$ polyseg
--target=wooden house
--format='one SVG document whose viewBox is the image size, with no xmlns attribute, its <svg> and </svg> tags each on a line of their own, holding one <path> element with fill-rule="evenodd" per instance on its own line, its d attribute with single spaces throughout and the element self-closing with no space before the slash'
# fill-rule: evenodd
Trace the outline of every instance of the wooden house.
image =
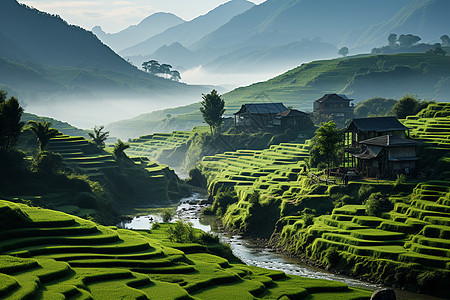
<svg viewBox="0 0 450 300">
<path fill-rule="evenodd" d="M 315 101 L 313 109 L 314 116 L 318 124 L 332 120 L 339 125 L 344 125 L 346 120 L 353 118 L 353 114 L 354 106 L 349 104 L 354 99 L 350 99 L 344 95 L 332 94 L 325 94 L 323 97 Z"/>
<path fill-rule="evenodd" d="M 416 162 L 418 159 L 416 155 L 416 147 L 422 143 L 419 142 L 403 138 L 393 135 L 384 135 L 364 140 L 358 143 L 362 146 L 362 152 L 358 154 L 352 154 L 357 160 L 357 168 L 362 175 L 373 177 L 393 177 L 397 174 L 414 174 L 416 171 Z"/>
<path fill-rule="evenodd" d="M 258 103 L 256 104 L 244 104 L 238 112 L 234 113 L 234 119 L 235 127 L 241 130 L 252 131 L 262 130 L 273 131 L 283 131 L 287 128 L 308 128 L 308 130 L 312 130 L 314 125 L 309 117 L 309 115 L 303 112 L 285 107 L 282 103 Z"/>
</svg>

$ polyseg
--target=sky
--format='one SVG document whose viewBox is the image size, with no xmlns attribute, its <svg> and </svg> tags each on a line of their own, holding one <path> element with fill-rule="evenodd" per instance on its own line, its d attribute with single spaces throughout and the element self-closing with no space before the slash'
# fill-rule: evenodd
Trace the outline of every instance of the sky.
<svg viewBox="0 0 450 300">
<path fill-rule="evenodd" d="M 106 32 L 111 33 L 117 32 L 131 25 L 135 25 L 148 16 L 156 12 L 171 12 L 188 21 L 213 9 L 219 5 L 230 0 L 19 0 L 19 2 L 49 13 L 59 15 L 70 24 L 77 25 L 89 30 L 98 25 Z M 250 0 L 256 4 L 260 4 L 266 0 Z"/>
</svg>

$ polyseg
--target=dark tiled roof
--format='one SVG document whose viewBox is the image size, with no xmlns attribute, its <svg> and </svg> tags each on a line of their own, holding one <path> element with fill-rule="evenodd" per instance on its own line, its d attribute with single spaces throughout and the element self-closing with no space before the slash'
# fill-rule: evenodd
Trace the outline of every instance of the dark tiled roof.
<svg viewBox="0 0 450 300">
<path fill-rule="evenodd" d="M 343 102 L 353 101 L 353 99 L 349 99 L 348 97 L 344 95 L 332 94 L 325 94 L 323 97 L 315 101 L 318 102 L 336 101 L 345 101 Z"/>
<path fill-rule="evenodd" d="M 365 140 L 360 142 L 361 144 L 377 146 L 384 147 L 390 147 L 409 146 L 416 146 L 421 144 L 422 143 L 413 140 L 405 139 L 396 136 L 384 135 L 382 136 L 381 136 Z"/>
<path fill-rule="evenodd" d="M 304 116 L 308 114 L 306 113 L 295 109 L 291 109 L 280 113 L 278 113 L 276 117 L 278 118 L 289 117 L 300 116 Z"/>
<path fill-rule="evenodd" d="M 370 148 L 369 146 L 363 153 L 359 154 L 352 155 L 358 158 L 367 160 L 370 159 L 376 158 L 381 153 L 382 147 L 374 147 Z"/>
<path fill-rule="evenodd" d="M 289 110 L 281 103 L 262 103 L 260 104 L 244 104 L 239 111 L 235 113 L 235 115 L 243 113 L 260 114 L 276 114 L 284 112 Z"/>
<path fill-rule="evenodd" d="M 355 128 L 361 131 L 371 131 L 380 132 L 397 131 L 408 130 L 408 128 L 401 123 L 396 117 L 379 117 L 377 118 L 365 118 L 353 119 L 349 126 L 348 126 L 347 130 Z"/>
</svg>

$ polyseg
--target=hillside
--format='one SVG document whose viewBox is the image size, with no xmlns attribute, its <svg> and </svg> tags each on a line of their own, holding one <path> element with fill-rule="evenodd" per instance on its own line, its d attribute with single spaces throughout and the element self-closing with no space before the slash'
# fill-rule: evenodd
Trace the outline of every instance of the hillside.
<svg viewBox="0 0 450 300">
<path fill-rule="evenodd" d="M 347 39 L 343 41 L 343 44 L 350 45 L 351 47 L 362 48 L 369 50 L 368 46 L 382 45 L 387 42 L 387 37 L 392 33 L 403 34 L 412 33 L 421 37 L 423 42 L 431 42 L 432 45 L 435 42 L 440 42 L 439 37 L 443 34 L 445 30 L 439 35 L 439 29 L 450 28 L 450 22 L 446 16 L 446 11 L 450 10 L 450 3 L 445 0 L 416 0 L 410 2 L 401 9 L 391 18 L 379 24 L 375 24 L 357 32 L 348 35 Z"/>
<path fill-rule="evenodd" d="M 412 94 L 424 99 L 440 101 L 448 101 L 450 94 L 447 82 L 450 75 L 450 57 L 445 57 L 422 54 L 397 54 L 391 55 L 357 56 L 311 62 L 300 66 L 270 80 L 245 87 L 238 88 L 223 95 L 226 103 L 226 114 L 230 115 L 238 110 L 242 104 L 258 102 L 282 102 L 287 106 L 292 106 L 297 109 L 311 112 L 313 108 L 313 102 L 327 93 L 345 93 L 349 98 L 354 98 L 356 103 L 377 96 L 389 98 L 400 98 L 407 94 Z M 203 123 L 199 111 L 200 103 L 191 105 L 142 115 L 130 120 L 126 120 L 111 124 L 107 127 L 116 135 L 123 137 L 135 137 L 151 133 L 146 128 L 152 128 L 159 132 L 170 132 L 174 130 L 188 130 Z M 171 118 L 166 120 L 166 114 L 171 114 Z"/>
<path fill-rule="evenodd" d="M 160 12 L 151 15 L 142 20 L 139 24 L 130 26 L 127 28 L 116 33 L 105 33 L 100 26 L 93 27 L 92 31 L 100 40 L 116 52 L 118 52 L 133 45 L 137 44 L 170 28 L 185 22 L 186 21 L 173 14 Z"/>
<path fill-rule="evenodd" d="M 169 45 L 178 42 L 184 46 L 188 47 L 199 40 L 207 34 L 215 30 L 229 21 L 233 17 L 251 8 L 254 4 L 245 0 L 232 0 L 216 8 L 204 15 L 198 17 L 188 22 L 183 23 L 173 27 L 155 36 L 150 38 L 143 42 L 128 48 L 120 52 L 121 56 L 129 57 L 133 61 L 131 56 L 142 55 L 142 56 L 149 55 L 164 45 Z"/>
<path fill-rule="evenodd" d="M 220 244 L 214 238 L 196 230 L 190 240 L 182 242 L 170 239 L 169 232 L 173 225 L 165 223 L 145 231 L 134 231 L 102 226 L 86 220 L 66 214 L 0 200 L 0 211 L 2 215 L 0 222 L 0 275 L 1 283 L 0 296 L 10 299 L 32 298 L 53 299 L 77 298 L 86 299 L 219 299 L 278 299 L 284 296 L 295 297 L 309 297 L 320 300 L 329 299 L 330 295 L 347 299 L 369 299 L 371 291 L 350 287 L 343 283 L 299 277 L 278 271 L 249 266 L 240 263 Z"/>
</svg>

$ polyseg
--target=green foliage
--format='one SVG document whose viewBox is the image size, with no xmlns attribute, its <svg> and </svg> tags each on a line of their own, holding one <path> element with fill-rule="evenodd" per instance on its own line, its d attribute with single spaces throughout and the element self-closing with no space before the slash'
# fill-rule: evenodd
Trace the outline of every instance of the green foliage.
<svg viewBox="0 0 450 300">
<path fill-rule="evenodd" d="M 48 175 L 52 174 L 56 174 L 62 165 L 62 157 L 60 154 L 49 151 L 44 150 L 37 153 L 33 160 L 32 165 L 32 170 L 39 173 Z"/>
<path fill-rule="evenodd" d="M 348 55 L 349 51 L 350 50 L 346 47 L 342 47 L 338 52 L 338 54 L 343 55 L 341 56 L 346 57 Z"/>
<path fill-rule="evenodd" d="M 199 187 L 202 188 L 206 188 L 207 184 L 207 180 L 206 178 L 198 168 L 194 168 L 189 171 L 189 178 L 187 181 L 187 183 L 193 186 Z"/>
<path fill-rule="evenodd" d="M 358 103 L 354 111 L 355 118 L 377 117 L 388 116 L 391 111 L 393 107 L 398 101 L 394 99 L 388 99 L 380 97 L 376 97 Z"/>
<path fill-rule="evenodd" d="M 157 222 L 156 222 L 152 224 L 151 229 L 152 230 L 156 230 L 160 228 L 162 226 Z"/>
<path fill-rule="evenodd" d="M 173 218 L 175 214 L 173 210 L 174 209 L 167 208 L 161 211 L 160 215 L 163 221 L 164 222 L 166 223 L 171 221 Z"/>
<path fill-rule="evenodd" d="M 324 253 L 323 258 L 325 262 L 328 266 L 333 266 L 338 263 L 339 259 L 339 253 L 336 247 L 329 247 Z"/>
<path fill-rule="evenodd" d="M 204 121 L 210 126 L 211 132 L 211 136 L 213 132 L 213 129 L 217 129 L 222 123 L 222 117 L 225 111 L 224 107 L 225 103 L 221 97 L 216 90 L 212 90 L 210 94 L 203 94 L 202 97 L 203 101 L 201 103 L 200 111 L 202 114 Z"/>
<path fill-rule="evenodd" d="M 222 188 L 224 189 L 220 189 L 214 197 L 214 201 L 212 207 L 212 211 L 219 215 L 223 215 L 226 211 L 229 205 L 230 205 L 237 202 L 238 198 L 236 192 L 232 189 Z"/>
<path fill-rule="evenodd" d="M 403 174 L 398 174 L 396 178 L 396 180 L 394 184 L 395 188 L 396 187 L 400 185 L 405 183 L 407 179 L 405 175 Z"/>
<path fill-rule="evenodd" d="M 88 133 L 89 136 L 98 147 L 103 148 L 105 147 L 105 141 L 106 141 L 108 137 L 110 132 L 109 131 L 103 132 L 104 126 L 98 126 L 100 127 L 95 126 L 94 128 L 94 132 L 92 133 Z"/>
<path fill-rule="evenodd" d="M 305 228 L 309 227 L 309 226 L 314 224 L 314 215 L 309 213 L 302 215 L 302 219 L 304 223 L 303 222 L 303 227 Z"/>
<path fill-rule="evenodd" d="M 371 194 L 365 203 L 366 205 L 366 213 L 371 216 L 381 216 L 383 212 L 387 212 L 393 209 L 393 205 L 391 201 L 386 196 L 379 192 L 380 193 L 377 193 Z"/>
<path fill-rule="evenodd" d="M 320 164 L 321 159 L 318 159 L 318 153 L 323 159 L 328 169 L 333 166 L 337 166 L 340 159 L 339 151 L 341 148 L 342 137 L 340 132 L 336 125 L 333 121 L 328 121 L 330 122 L 325 123 L 317 130 L 312 142 L 313 147 L 310 153 L 311 157 L 310 162 L 311 166 L 316 167 Z"/>
<path fill-rule="evenodd" d="M 392 109 L 392 113 L 398 118 L 400 119 L 404 119 L 408 116 L 414 115 L 421 111 L 421 110 L 426 108 L 429 104 L 433 103 L 435 102 L 421 101 L 412 96 L 406 95 L 401 99 L 394 105 Z"/>
<path fill-rule="evenodd" d="M 196 236 L 195 238 L 193 224 L 189 222 L 186 222 L 182 220 L 178 220 L 172 225 L 167 229 L 168 237 L 172 242 L 185 243 L 191 242 L 195 242 L 196 240 Z"/>
<path fill-rule="evenodd" d="M 20 121 L 23 112 L 23 108 L 20 105 L 17 98 L 11 96 L 10 99 L 6 100 L 7 96 L 7 92 L 0 90 L 0 150 L 8 151 L 9 150 L 16 146 L 18 138 L 21 132 L 24 123 Z"/>
<path fill-rule="evenodd" d="M 37 122 L 32 120 L 28 122 L 28 127 L 36 136 L 40 146 L 40 151 L 45 151 L 47 148 L 47 146 L 51 139 L 59 135 L 60 135 L 60 133 L 57 129 L 51 128 L 50 129 L 51 123 L 52 122 L 40 122 L 42 121 Z"/>
<path fill-rule="evenodd" d="M 252 194 L 247 195 L 247 199 L 246 199 L 249 203 L 254 205 L 258 205 L 260 200 L 260 193 L 256 190 L 251 193 Z"/>
<path fill-rule="evenodd" d="M 127 156 L 124 151 L 130 147 L 130 145 L 126 143 L 123 143 L 119 138 L 118 140 L 114 146 L 113 153 L 117 160 L 123 160 L 127 158 Z"/>
</svg>

